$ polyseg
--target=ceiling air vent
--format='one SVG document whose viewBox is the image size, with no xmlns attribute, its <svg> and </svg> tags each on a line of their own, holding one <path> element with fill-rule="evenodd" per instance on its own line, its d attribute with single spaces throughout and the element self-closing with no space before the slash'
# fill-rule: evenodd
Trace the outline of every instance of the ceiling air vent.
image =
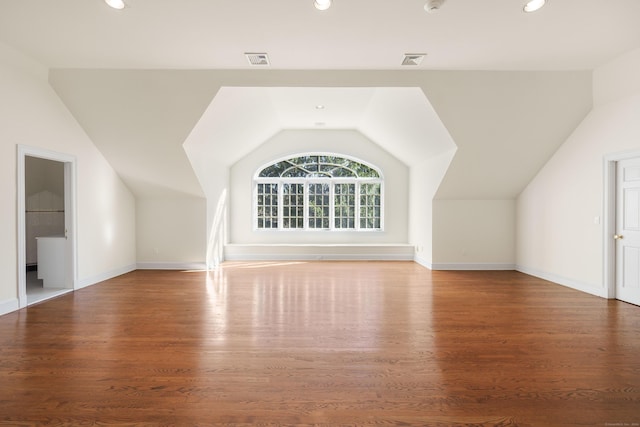
<svg viewBox="0 0 640 427">
<path fill-rule="evenodd" d="M 406 66 L 415 66 L 420 65 L 420 64 L 426 55 L 427 54 L 405 54 L 401 65 Z"/>
<path fill-rule="evenodd" d="M 254 66 L 269 66 L 270 64 L 268 56 L 266 53 L 245 53 L 245 55 L 250 64 Z"/>
</svg>

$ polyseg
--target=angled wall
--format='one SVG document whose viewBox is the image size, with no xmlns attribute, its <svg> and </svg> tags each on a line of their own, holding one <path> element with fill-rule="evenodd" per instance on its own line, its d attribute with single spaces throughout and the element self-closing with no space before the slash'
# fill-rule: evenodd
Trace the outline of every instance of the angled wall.
<svg viewBox="0 0 640 427">
<path fill-rule="evenodd" d="M 434 196 L 456 152 L 455 148 L 436 156 L 425 160 L 421 163 L 415 165 L 410 168 L 409 216 L 410 220 L 409 243 L 413 246 L 415 253 L 414 257 L 415 261 L 428 268 L 433 268 L 433 254 L 435 245 L 434 240 L 434 233 L 436 233 L 434 214 Z"/>
<path fill-rule="evenodd" d="M 640 50 L 635 50 L 620 57 L 594 71 L 594 108 L 518 197 L 517 204 L 517 262 L 519 270 L 600 296 L 607 296 L 603 274 L 605 236 L 603 235 L 604 197 L 604 160 L 606 156 L 631 150 L 640 150 L 640 63 Z"/>
<path fill-rule="evenodd" d="M 432 267 L 439 269 L 514 269 L 516 261 L 515 248 L 516 198 L 519 193 L 587 114 L 592 104 L 591 73 L 583 71 L 567 72 L 488 72 L 452 72 L 439 75 L 441 85 L 430 86 L 426 93 L 431 103 L 456 143 L 457 151 L 437 191 L 433 205 L 433 244 Z"/>
<path fill-rule="evenodd" d="M 0 314 L 17 309 L 18 284 L 17 279 L 17 167 L 17 145 L 21 144 L 75 156 L 77 163 L 77 184 L 78 287 L 85 286 L 134 268 L 135 264 L 135 206 L 133 197 L 114 171 L 88 138 L 76 121 L 50 87 L 47 81 L 47 71 L 12 49 L 0 43 L 0 151 L 0 191 L 7 208 L 0 211 Z"/>
</svg>

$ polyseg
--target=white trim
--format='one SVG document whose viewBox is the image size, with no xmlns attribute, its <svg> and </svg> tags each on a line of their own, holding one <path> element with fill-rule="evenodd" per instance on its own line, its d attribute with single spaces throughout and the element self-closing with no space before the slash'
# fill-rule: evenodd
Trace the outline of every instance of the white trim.
<svg viewBox="0 0 640 427">
<path fill-rule="evenodd" d="M 16 297 L 12 299 L 4 300 L 5 301 L 0 301 L 0 316 L 7 314 L 11 312 L 19 310 L 19 301 Z"/>
<path fill-rule="evenodd" d="M 525 274 L 543 279 L 572 289 L 590 294 L 596 296 L 606 298 L 607 296 L 605 287 L 600 287 L 587 283 L 554 274 L 523 266 L 517 265 L 515 270 Z"/>
<path fill-rule="evenodd" d="M 414 262 L 415 262 L 424 267 L 428 269 L 433 270 L 433 266 L 431 263 L 417 255 L 415 255 L 414 258 Z"/>
<path fill-rule="evenodd" d="M 170 262 L 139 262 L 136 267 L 140 270 L 207 270 L 206 262 L 198 263 L 192 263 Z"/>
<path fill-rule="evenodd" d="M 611 238 L 616 232 L 616 172 L 617 162 L 623 160 L 640 157 L 640 150 L 630 150 L 621 152 L 608 154 L 604 156 L 603 167 L 603 232 L 602 240 L 603 254 L 603 284 L 605 291 L 604 297 L 611 299 L 616 298 L 616 274 L 615 241 Z"/>
<path fill-rule="evenodd" d="M 491 263 L 436 263 L 431 265 L 431 270 L 452 270 L 469 271 L 478 270 L 482 271 L 511 270 L 515 270 L 515 264 Z"/>
<path fill-rule="evenodd" d="M 345 260 L 398 261 L 413 261 L 415 248 L 411 245 L 404 244 L 284 244 L 227 244 L 225 248 L 225 261 L 254 261 L 319 260 Z"/>
<path fill-rule="evenodd" d="M 286 156 L 270 162 L 259 167 L 253 175 L 252 200 L 253 232 L 275 231 L 282 232 L 296 231 L 309 232 L 379 232 L 384 231 L 385 194 L 384 177 L 381 169 L 374 165 L 358 158 L 333 152 L 305 152 Z M 380 175 L 376 178 L 362 177 L 331 177 L 327 176 L 321 177 L 259 177 L 260 173 L 265 169 L 277 163 L 300 157 L 319 157 L 328 156 L 341 158 L 362 164 L 376 171 Z M 309 188 L 310 184 L 325 184 L 329 186 L 329 226 L 325 228 L 309 227 Z M 354 228 L 335 228 L 335 184 L 355 184 Z M 378 184 L 380 191 L 380 226 L 376 228 L 360 228 L 361 212 L 360 200 L 362 184 Z M 284 196 L 283 187 L 287 184 L 303 184 L 303 227 L 297 228 L 284 228 Z M 277 212 L 278 228 L 260 228 L 258 224 L 260 219 L 258 215 L 258 184 L 277 184 Z"/>
<path fill-rule="evenodd" d="M 74 292 L 74 289 L 66 289 L 57 293 L 47 296 L 35 299 L 30 302 L 29 305 L 39 304 L 46 301 L 56 298 L 69 293 Z"/>
<path fill-rule="evenodd" d="M 225 261 L 414 261 L 412 256 L 396 254 L 327 254 L 323 253 L 295 254 L 264 254 L 246 253 L 244 254 L 236 254 L 232 255 L 228 254 L 225 257 Z"/>
<path fill-rule="evenodd" d="M 35 147 L 17 144 L 17 151 L 17 235 L 18 239 L 17 244 L 18 296 L 19 308 L 27 307 L 26 282 L 26 227 L 25 208 L 26 204 L 25 197 L 25 158 L 28 156 L 51 160 L 64 163 L 65 183 L 65 224 L 68 224 L 68 233 L 71 243 L 68 278 L 70 282 L 70 289 L 76 289 L 77 283 L 77 230 L 76 177 L 76 156 Z"/>
<path fill-rule="evenodd" d="M 617 161 L 605 159 L 603 166 L 603 229 L 602 233 L 603 257 L 603 284 L 607 292 L 607 297 L 613 300 L 616 296 L 616 270 L 615 241 L 607 237 L 615 234 L 616 214 L 616 175 Z"/>
<path fill-rule="evenodd" d="M 66 274 L 71 285 L 71 289 L 76 289 L 78 277 L 77 268 L 78 263 L 77 238 L 77 188 L 76 184 L 77 170 L 77 166 L 75 157 L 71 157 L 71 161 L 64 162 L 64 181 L 65 195 L 65 235 L 71 240 L 70 257 L 68 261 L 68 266 L 69 270 Z"/>
<path fill-rule="evenodd" d="M 384 183 L 381 179 L 357 178 L 260 178 L 254 180 L 253 186 L 252 203 L 254 230 L 259 232 L 268 231 L 288 232 L 293 231 L 316 232 L 379 232 L 384 231 L 385 191 Z M 354 199 L 354 228 L 339 228 L 335 226 L 335 187 L 339 184 L 353 184 L 355 188 Z M 303 227 L 295 228 L 284 228 L 284 189 L 285 185 L 303 185 Z M 329 190 L 328 194 L 329 204 L 328 227 L 318 228 L 309 226 L 309 204 L 310 197 L 309 190 L 311 185 L 326 185 Z M 277 212 L 278 228 L 260 228 L 258 224 L 259 220 L 257 199 L 259 195 L 258 185 L 271 185 L 276 184 Z M 380 208 L 380 228 L 364 228 L 360 226 L 361 216 L 361 206 L 362 186 L 375 184 L 379 185 Z"/>
<path fill-rule="evenodd" d="M 115 269 L 93 276 L 86 278 L 80 279 L 77 285 L 77 289 L 84 288 L 110 279 L 130 272 L 136 270 L 137 266 L 134 264 Z"/>
</svg>

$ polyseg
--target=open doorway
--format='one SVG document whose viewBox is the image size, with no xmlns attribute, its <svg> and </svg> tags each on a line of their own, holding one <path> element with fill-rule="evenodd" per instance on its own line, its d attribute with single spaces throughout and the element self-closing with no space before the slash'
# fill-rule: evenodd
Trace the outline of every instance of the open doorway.
<svg viewBox="0 0 640 427">
<path fill-rule="evenodd" d="M 74 206 L 75 208 L 75 157 L 30 147 L 18 146 L 18 288 L 20 308 L 72 291 L 75 287 L 76 268 Z"/>
</svg>

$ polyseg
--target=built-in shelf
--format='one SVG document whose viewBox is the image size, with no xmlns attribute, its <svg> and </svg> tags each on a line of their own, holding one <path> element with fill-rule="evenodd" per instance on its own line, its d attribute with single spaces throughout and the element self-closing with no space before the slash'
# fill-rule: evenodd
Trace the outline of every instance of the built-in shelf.
<svg viewBox="0 0 640 427">
<path fill-rule="evenodd" d="M 252 261 L 257 260 L 414 260 L 414 245 L 404 244 L 226 244 L 224 251 L 224 258 L 229 261 L 240 260 Z"/>
</svg>

